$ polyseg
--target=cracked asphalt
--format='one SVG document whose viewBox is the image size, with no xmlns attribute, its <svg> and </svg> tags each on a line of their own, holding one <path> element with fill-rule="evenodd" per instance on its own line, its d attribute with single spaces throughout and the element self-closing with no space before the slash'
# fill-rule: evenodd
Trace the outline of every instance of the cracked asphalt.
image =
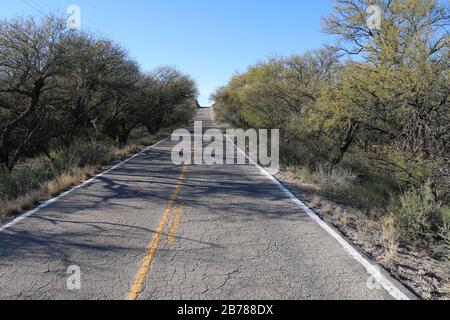
<svg viewBox="0 0 450 320">
<path fill-rule="evenodd" d="M 139 272 L 145 270 L 145 277 L 138 293 L 139 300 L 178 299 L 284 299 L 393 299 L 384 289 L 367 287 L 369 276 L 363 267 L 344 250 L 339 243 L 321 228 L 254 166 L 187 166 L 184 179 L 175 198 L 174 193 L 182 168 L 171 163 L 171 151 L 176 142 L 166 141 L 89 184 L 75 191 L 43 210 L 0 233 L 0 299 L 60 300 L 65 299 L 108 299 L 119 300 L 127 298 Z M 81 271 L 81 290 L 67 290 L 68 266 L 77 265 Z M 214 127 L 209 110 L 199 111 L 198 120 L 204 121 L 204 128 Z M 162 216 L 172 199 L 174 204 L 163 230 L 157 234 Z M 143 262 L 147 256 L 151 263 L 143 270 Z M 176 208 L 181 206 L 178 218 L 174 218 Z"/>
</svg>

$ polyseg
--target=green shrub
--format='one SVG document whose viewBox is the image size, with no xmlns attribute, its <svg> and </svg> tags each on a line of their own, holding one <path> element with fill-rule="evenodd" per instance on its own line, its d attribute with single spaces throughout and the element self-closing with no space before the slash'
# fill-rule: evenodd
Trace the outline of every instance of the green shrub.
<svg viewBox="0 0 450 320">
<path fill-rule="evenodd" d="M 51 156 L 51 162 L 54 169 L 58 174 L 66 173 L 69 172 L 74 168 L 78 167 L 80 164 L 80 156 L 69 148 L 70 149 L 63 150 L 56 152 L 54 152 Z"/>
<path fill-rule="evenodd" d="M 317 174 L 316 174 L 319 179 L 320 183 L 327 189 L 332 190 L 340 190 L 344 191 L 350 189 L 354 184 L 357 178 L 357 175 L 351 171 L 347 169 L 339 167 L 330 168 L 326 166 L 320 165 L 317 170 Z"/>
<path fill-rule="evenodd" d="M 443 218 L 447 226 L 450 226 L 450 207 L 443 207 L 441 210 Z"/>
<path fill-rule="evenodd" d="M 112 158 L 113 147 L 108 144 L 97 142 L 89 142 L 87 143 L 79 141 L 67 148 L 54 153 L 52 156 L 52 163 L 55 169 L 58 174 L 66 173 L 70 173 L 74 168 L 92 165 L 101 165 L 108 161 Z"/>
<path fill-rule="evenodd" d="M 331 168 L 325 165 L 319 165 L 316 171 L 312 171 L 308 166 L 298 167 L 293 167 L 291 170 L 295 171 L 296 176 L 302 180 L 307 183 L 311 183 L 320 185 L 321 187 L 341 190 L 349 188 L 353 184 L 357 177 L 357 175 L 349 170 L 339 167 Z"/>
<path fill-rule="evenodd" d="M 72 146 L 74 152 L 79 153 L 80 160 L 79 165 L 83 167 L 90 165 L 101 165 L 111 160 L 112 156 L 113 149 L 114 149 L 111 145 L 103 143 L 93 142 L 95 143 L 82 144 L 78 143 Z"/>
<path fill-rule="evenodd" d="M 46 157 L 41 157 L 33 159 L 19 165 L 10 172 L 4 170 L 0 170 L 0 199 L 14 199 L 33 189 L 37 188 L 44 182 L 51 180 L 60 175 L 66 173 L 71 173 L 75 168 L 93 165 L 100 165 L 111 160 L 114 148 L 107 144 L 95 142 L 89 143 L 78 142 L 67 148 L 53 153 L 50 159 Z"/>
<path fill-rule="evenodd" d="M 442 207 L 441 203 L 436 200 L 429 182 L 419 188 L 409 190 L 399 197 L 399 203 L 394 206 L 393 213 L 396 228 L 400 239 L 408 243 L 421 247 L 428 248 L 432 248 L 436 245 L 444 241 L 448 240 L 448 226 L 445 220 L 446 211 Z"/>
<path fill-rule="evenodd" d="M 27 191 L 38 187 L 44 181 L 53 179 L 56 175 L 56 173 L 49 159 L 41 157 L 20 165 L 18 166 L 10 173 L 4 170 L 0 170 L 0 199 L 12 199 L 17 197 Z"/>
<path fill-rule="evenodd" d="M 336 202 L 354 207 L 362 210 L 366 210 L 377 208 L 386 208 L 388 204 L 391 192 L 390 187 L 382 181 L 378 181 L 376 176 L 366 180 L 366 177 L 360 177 L 354 172 L 348 168 L 338 167 L 331 168 L 325 165 L 320 165 L 317 170 L 313 171 L 308 166 L 300 167 L 292 167 L 291 169 L 299 179 L 306 183 L 313 184 L 319 186 L 321 190 L 327 198 Z"/>
<path fill-rule="evenodd" d="M 450 207 L 443 207 L 441 210 L 442 217 L 444 222 L 444 227 L 442 233 L 443 238 L 445 238 L 445 240 L 446 244 L 450 245 Z"/>
<path fill-rule="evenodd" d="M 327 190 L 328 194 L 339 201 L 358 209 L 362 210 L 366 212 L 377 211 L 374 209 L 379 209 L 384 210 L 388 206 L 391 193 L 390 187 L 375 179 L 367 181 L 358 178 L 355 182 L 346 189 L 336 190 L 329 188 Z"/>
</svg>

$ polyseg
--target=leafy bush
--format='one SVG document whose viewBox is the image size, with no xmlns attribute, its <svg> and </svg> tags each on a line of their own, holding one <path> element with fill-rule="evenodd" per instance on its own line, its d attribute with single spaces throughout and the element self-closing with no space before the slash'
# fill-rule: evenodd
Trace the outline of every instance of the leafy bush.
<svg viewBox="0 0 450 320">
<path fill-rule="evenodd" d="M 46 157 L 42 157 L 31 160 L 18 166 L 9 173 L 7 170 L 0 170 L 0 199 L 13 199 L 18 197 L 33 189 L 38 188 L 42 183 L 53 179 L 63 174 L 68 174 L 72 173 L 74 169 L 81 167 L 100 165 L 112 159 L 114 148 L 110 145 L 96 142 L 90 143 L 77 142 L 69 147 L 53 153 L 50 159 Z"/>
<path fill-rule="evenodd" d="M 450 207 L 445 207 L 441 209 L 442 215 L 445 222 L 448 228 L 450 225 Z"/>
<path fill-rule="evenodd" d="M 114 147 L 108 144 L 97 142 L 90 142 L 86 143 L 79 141 L 66 148 L 54 153 L 51 161 L 55 171 L 59 174 L 66 173 L 70 173 L 74 168 L 104 164 L 112 158 Z"/>
<path fill-rule="evenodd" d="M 319 178 L 320 183 L 328 189 L 335 190 L 347 190 L 351 188 L 354 184 L 357 178 L 356 174 L 347 169 L 339 167 L 334 167 L 330 168 L 323 165 L 318 168 L 316 176 Z"/>
<path fill-rule="evenodd" d="M 80 159 L 79 164 L 81 166 L 95 165 L 99 165 L 103 164 L 107 162 L 111 159 L 112 155 L 112 150 L 115 148 L 111 145 L 106 144 L 104 143 L 94 142 L 89 144 L 77 143 L 71 147 L 72 151 L 78 154 Z"/>
<path fill-rule="evenodd" d="M 432 248 L 437 244 L 441 243 L 448 240 L 448 227 L 445 216 L 448 214 L 442 207 L 441 203 L 436 200 L 429 182 L 419 188 L 409 190 L 399 197 L 399 203 L 394 206 L 393 213 L 396 228 L 400 239 L 405 242 L 411 243 L 420 247 L 428 248 Z"/>
<path fill-rule="evenodd" d="M 389 200 L 393 192 L 390 186 L 383 180 L 376 176 L 363 176 L 359 175 L 348 168 L 336 166 L 337 167 L 330 167 L 326 165 L 320 165 L 317 170 L 312 170 L 307 167 L 294 167 L 294 171 L 297 177 L 306 183 L 310 183 L 319 186 L 321 190 L 329 199 L 339 203 L 348 205 L 368 212 L 377 208 L 384 209 L 388 206 Z"/>
<path fill-rule="evenodd" d="M 45 158 L 39 158 L 28 162 L 17 167 L 10 173 L 5 170 L 0 170 L 0 199 L 11 199 L 16 198 L 21 195 L 26 191 L 36 188 L 44 181 L 51 180 L 57 175 L 51 162 Z"/>
</svg>

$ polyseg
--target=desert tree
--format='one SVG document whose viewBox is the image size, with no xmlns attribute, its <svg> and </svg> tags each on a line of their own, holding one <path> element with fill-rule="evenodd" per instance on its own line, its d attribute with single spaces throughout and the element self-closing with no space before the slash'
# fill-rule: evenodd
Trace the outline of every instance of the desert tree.
<svg viewBox="0 0 450 320">
<path fill-rule="evenodd" d="M 337 49 L 353 58 L 346 63 L 341 80 L 324 97 L 323 106 L 330 117 L 328 123 L 333 123 L 341 134 L 341 144 L 334 162 L 339 162 L 355 141 L 359 141 L 372 149 L 374 155 L 381 157 L 386 164 L 401 167 L 402 171 L 408 172 L 408 168 L 393 159 L 389 159 L 388 155 L 398 151 L 405 157 L 428 160 L 438 157 L 442 159 L 448 158 L 449 102 L 449 29 L 450 17 L 448 5 L 432 0 L 380 0 L 376 1 L 356 0 L 342 0 L 336 2 L 335 12 L 324 21 L 326 31 L 338 37 Z M 378 30 L 373 30 L 367 22 L 366 10 L 371 4 L 380 8 L 381 22 Z"/>
<path fill-rule="evenodd" d="M 189 101 L 195 100 L 198 95 L 198 90 L 195 81 L 188 76 L 184 74 L 172 67 L 167 66 L 160 67 L 145 75 L 142 85 L 145 98 L 142 107 L 142 123 L 148 130 L 150 134 L 156 134 L 167 122 L 167 116 L 173 113 L 176 107 Z"/>
<path fill-rule="evenodd" d="M 49 16 L 38 22 L 32 18 L 26 19 L 4 20 L 0 22 L 0 161 L 1 165 L 11 170 L 29 146 L 29 143 L 46 124 L 46 118 L 48 114 L 47 103 L 49 99 L 49 92 L 59 77 L 64 75 L 70 66 L 70 52 L 67 43 L 70 39 L 70 32 L 66 29 L 65 22 L 57 17 Z"/>
</svg>

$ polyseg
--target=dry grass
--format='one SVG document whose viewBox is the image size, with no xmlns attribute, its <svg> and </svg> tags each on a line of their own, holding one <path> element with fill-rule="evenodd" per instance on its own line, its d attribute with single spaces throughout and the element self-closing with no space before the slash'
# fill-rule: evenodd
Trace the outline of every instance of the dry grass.
<svg viewBox="0 0 450 320">
<path fill-rule="evenodd" d="M 311 208 L 318 208 L 321 202 L 322 201 L 320 197 L 316 195 L 314 195 L 308 203 Z"/>
<path fill-rule="evenodd" d="M 398 241 L 396 235 L 395 220 L 391 215 L 386 217 L 382 217 L 380 221 L 381 231 L 382 240 L 385 245 L 385 253 L 383 259 L 384 262 L 389 263 L 395 260 L 398 250 Z"/>
<path fill-rule="evenodd" d="M 396 235 L 395 228 L 395 221 L 393 217 L 391 216 L 387 216 L 389 217 L 382 217 L 380 222 L 382 231 L 382 237 L 384 242 L 389 242 L 395 240 L 396 240 L 395 233 Z"/>
<path fill-rule="evenodd" d="M 42 193 L 45 194 L 45 197 L 54 196 L 69 188 L 78 184 L 86 180 L 91 177 L 100 169 L 96 166 L 86 166 L 88 167 L 79 168 L 75 170 L 72 174 L 64 174 L 60 176 L 56 179 L 43 184 L 41 188 Z"/>
<path fill-rule="evenodd" d="M 96 174 L 100 167 L 91 165 L 79 168 L 73 168 L 70 173 L 65 173 L 50 181 L 43 182 L 37 189 L 31 190 L 25 194 L 20 196 L 15 199 L 7 200 L 0 200 L 0 221 L 10 216 L 18 214 L 18 213 L 30 210 L 39 203 L 57 195 L 70 188 L 81 183 Z M 140 146 L 132 145 L 114 151 L 112 161 L 126 158 L 130 155 L 135 153 L 139 150 Z"/>
<path fill-rule="evenodd" d="M 382 256 L 382 260 L 386 263 L 390 263 L 394 261 L 397 255 L 398 249 L 398 245 L 397 241 L 393 240 L 390 240 L 390 241 L 386 243 L 385 252 L 383 258 Z"/>
<path fill-rule="evenodd" d="M 371 240 L 373 239 L 370 238 L 369 225 L 368 223 L 359 223 L 356 232 L 356 236 L 357 242 L 363 246 L 367 246 L 367 244 L 371 243 Z"/>
<path fill-rule="evenodd" d="M 328 201 L 323 201 L 322 203 L 321 210 L 324 214 L 325 213 L 332 215 L 335 213 L 334 207 L 333 203 L 332 203 Z"/>
<path fill-rule="evenodd" d="M 349 220 L 347 212 L 341 207 L 337 207 L 334 211 L 334 215 L 341 224 L 345 227 L 347 227 Z"/>
<path fill-rule="evenodd" d="M 86 180 L 92 176 L 98 171 L 98 167 L 94 166 L 88 166 L 86 167 L 74 169 L 72 174 L 64 174 L 58 177 L 54 180 L 43 183 L 38 189 L 31 191 L 24 195 L 12 200 L 4 200 L 0 201 L 0 217 L 2 218 L 22 212 L 30 210 L 40 202 L 57 195 L 66 190 Z"/>
<path fill-rule="evenodd" d="M 416 248 L 406 247 L 400 238 L 396 223 L 396 217 L 382 208 L 372 207 L 364 209 L 334 200 L 326 193 L 322 192 L 322 188 L 311 188 L 302 179 L 310 173 L 306 170 L 300 170 L 300 174 L 292 169 L 283 173 L 287 176 L 280 176 L 280 180 L 287 184 L 300 186 L 298 193 L 307 195 L 308 205 L 319 213 L 323 214 L 325 221 L 336 226 L 344 233 L 346 237 L 359 246 L 379 263 L 384 266 L 396 276 L 408 280 L 416 292 L 424 299 L 430 299 L 430 292 L 438 292 L 450 296 L 450 283 L 448 279 L 448 267 L 444 267 L 441 261 L 434 260 L 428 251 L 421 251 Z M 419 270 L 430 270 L 441 279 L 443 279 L 442 283 L 429 281 L 413 272 L 409 274 L 402 271 L 397 265 L 409 265 Z M 450 222 L 450 210 L 444 211 L 444 217 L 447 213 L 446 221 Z M 332 213 L 325 216 L 325 212 Z"/>
<path fill-rule="evenodd" d="M 127 157 L 131 154 L 133 154 L 137 152 L 142 147 L 134 146 L 126 146 L 126 147 L 119 149 L 115 150 L 114 154 L 114 158 L 117 159 L 123 159 Z"/>
<path fill-rule="evenodd" d="M 0 201 L 0 217 L 3 218 L 9 215 L 13 215 L 18 213 L 22 211 L 30 210 L 34 204 L 38 202 L 41 197 L 40 193 L 37 191 L 32 191 L 27 194 L 16 199 L 12 200 L 5 201 L 5 200 Z"/>
</svg>

